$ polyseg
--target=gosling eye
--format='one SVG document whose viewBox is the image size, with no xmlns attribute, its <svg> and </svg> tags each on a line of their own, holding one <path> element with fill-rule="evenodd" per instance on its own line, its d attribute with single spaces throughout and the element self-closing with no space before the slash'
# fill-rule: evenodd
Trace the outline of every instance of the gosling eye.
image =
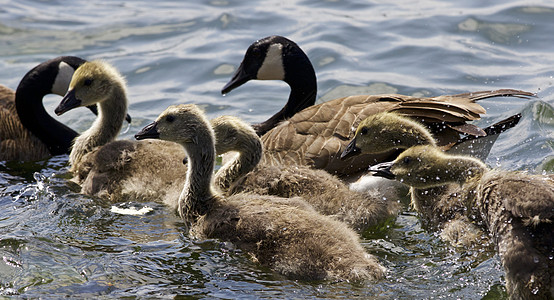
<svg viewBox="0 0 554 300">
<path fill-rule="evenodd" d="M 167 122 L 172 123 L 175 119 L 176 118 L 172 115 L 167 115 L 169 116 L 165 116 L 167 117 L 165 118 Z"/>
<path fill-rule="evenodd" d="M 360 131 L 361 136 L 362 135 L 366 135 L 368 132 L 368 128 L 366 127 L 362 127 Z"/>
<path fill-rule="evenodd" d="M 407 156 L 408 157 L 404 157 L 402 161 L 403 161 L 404 164 L 410 164 L 412 160 L 411 157 Z"/>
<path fill-rule="evenodd" d="M 84 85 L 86 86 L 90 86 L 92 84 L 93 80 L 94 79 L 88 78 L 84 80 Z"/>
</svg>

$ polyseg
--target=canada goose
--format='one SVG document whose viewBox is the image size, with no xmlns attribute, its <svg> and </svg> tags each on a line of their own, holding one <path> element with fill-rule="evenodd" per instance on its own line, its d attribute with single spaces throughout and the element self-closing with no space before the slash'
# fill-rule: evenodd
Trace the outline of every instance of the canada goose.
<svg viewBox="0 0 554 300">
<path fill-rule="evenodd" d="M 377 155 L 360 155 L 341 162 L 339 157 L 353 135 L 352 128 L 356 128 L 359 122 L 368 116 L 383 111 L 395 111 L 422 121 L 428 128 L 432 129 L 439 145 L 446 145 L 457 141 L 460 133 L 480 136 L 484 134 L 481 129 L 465 122 L 479 119 L 479 115 L 485 113 L 485 109 L 474 101 L 499 96 L 533 96 L 532 93 L 509 89 L 424 98 L 393 94 L 383 95 L 364 95 L 344 97 L 313 106 L 316 95 L 316 80 L 312 65 L 305 53 L 293 42 L 281 36 L 270 36 L 254 42 L 248 49 L 241 64 L 232 78 L 221 91 L 225 94 L 252 79 L 267 80 L 282 80 L 291 86 L 291 92 L 287 103 L 283 109 L 266 121 L 256 125 L 257 133 L 261 136 L 265 149 L 263 160 L 270 164 L 277 163 L 308 165 L 344 177 L 356 177 L 370 165 L 390 159 L 390 152 Z"/>
<path fill-rule="evenodd" d="M 363 231 L 369 227 L 377 224 L 398 213 L 399 203 L 395 201 L 396 197 L 385 198 L 375 189 L 363 194 L 352 191 L 341 181 L 336 177 L 322 170 L 313 169 L 306 166 L 276 165 L 270 166 L 263 164 L 258 165 L 262 155 L 262 142 L 252 127 L 236 117 L 226 116 L 220 116 L 210 121 L 215 132 L 217 155 L 232 151 L 238 152 L 238 157 L 228 162 L 218 170 L 215 176 L 216 186 L 229 195 L 242 192 L 283 197 L 290 197 L 299 196 L 313 206 L 315 210 L 324 215 L 329 215 L 359 231 Z"/>
<path fill-rule="evenodd" d="M 82 193 L 100 196 L 115 201 L 125 200 L 129 198 L 162 202 L 172 207 L 176 206 L 176 198 L 182 188 L 182 184 L 175 182 L 175 178 L 185 177 L 186 167 L 182 164 L 186 154 L 180 145 L 165 141 L 114 141 L 120 130 L 127 111 L 126 83 L 122 75 L 108 63 L 101 61 L 91 61 L 83 64 L 76 70 L 69 86 L 69 90 L 55 111 L 59 115 L 79 106 L 98 104 L 98 116 L 90 128 L 76 138 L 69 158 L 70 170 L 74 176 L 73 180 L 82 186 Z"/>
<path fill-rule="evenodd" d="M 180 143 L 185 149 L 188 159 L 188 170 L 183 190 L 179 199 L 179 213 L 190 226 L 190 233 L 197 238 L 216 238 L 233 243 L 251 255 L 254 260 L 292 278 L 308 280 L 375 280 L 383 277 L 384 269 L 372 256 L 366 253 L 360 244 L 357 235 L 344 224 L 310 210 L 287 204 L 287 199 L 249 194 L 238 194 L 227 197 L 219 195 L 212 185 L 212 174 L 215 162 L 215 142 L 214 133 L 203 113 L 197 106 L 191 104 L 171 106 L 161 113 L 157 120 L 135 135 L 136 139 L 156 138 Z"/>
<path fill-rule="evenodd" d="M 414 202 L 429 206 L 438 205 L 447 201 L 459 203 L 465 216 L 482 225 L 493 238 L 506 273 L 507 289 L 512 299 L 550 299 L 554 298 L 554 197 L 554 174 L 546 175 L 531 175 L 521 172 L 510 172 L 488 169 L 484 163 L 472 157 L 449 155 L 430 145 L 422 145 L 412 147 L 400 154 L 398 158 L 392 162 L 382 163 L 371 168 L 379 176 L 398 180 L 412 187 L 412 198 Z M 435 193 L 428 193 L 432 188 Z"/>
<path fill-rule="evenodd" d="M 62 56 L 44 62 L 31 69 L 21 80 L 16 91 L 0 85 L 0 160 L 19 160 L 23 161 L 44 159 L 54 155 L 69 153 L 71 144 L 77 133 L 68 127 L 52 118 L 44 109 L 42 102 L 44 96 L 51 93 L 63 96 L 66 92 L 74 70 L 86 61 L 78 57 Z"/>
</svg>

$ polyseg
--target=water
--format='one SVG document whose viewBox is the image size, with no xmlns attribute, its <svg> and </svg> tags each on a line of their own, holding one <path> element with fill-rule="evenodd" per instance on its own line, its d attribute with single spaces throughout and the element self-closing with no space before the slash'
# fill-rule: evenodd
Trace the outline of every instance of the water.
<svg viewBox="0 0 554 300">
<path fill-rule="evenodd" d="M 15 88 L 23 74 L 38 63 L 59 55 L 77 55 L 88 59 L 99 58 L 112 62 L 127 77 L 129 88 L 131 127 L 121 138 L 129 138 L 170 104 L 193 103 L 203 105 L 210 117 L 226 114 L 237 115 L 251 122 L 263 120 L 283 106 L 288 93 L 288 87 L 282 82 L 251 82 L 224 97 L 219 92 L 239 63 L 246 48 L 253 40 L 272 34 L 285 35 L 298 43 L 311 58 L 318 76 L 319 102 L 349 94 L 390 92 L 419 95 L 433 95 L 502 88 L 516 88 L 538 93 L 538 99 L 501 98 L 480 101 L 489 112 L 478 124 L 484 126 L 521 111 L 523 118 L 519 125 L 498 139 L 487 161 L 490 166 L 534 172 L 553 171 L 554 167 L 554 34 L 554 6 L 546 1 L 486 1 L 456 1 L 233 1 L 219 0 L 191 3 L 180 1 L 21 1 L 3 1 L 0 10 L 0 83 Z M 432 232 L 425 230 L 404 198 L 405 211 L 396 219 L 362 234 L 364 246 L 390 269 L 387 279 L 377 284 L 359 284 L 291 281 L 253 263 L 239 250 L 215 240 L 203 241 L 192 240 L 187 236 L 182 223 L 173 213 L 155 203 L 125 203 L 118 206 L 152 207 L 153 211 L 142 216 L 119 215 L 111 212 L 111 204 L 77 194 L 78 188 L 66 181 L 66 155 L 33 163 L 0 163 L 0 294 L 26 297 L 164 297 L 183 296 L 221 298 L 266 298 L 499 299 L 506 298 L 502 268 L 493 251 L 456 249 L 445 244 Z M 61 116 L 65 123 L 82 132 L 95 118 L 83 110 L 76 110 Z M 44 103 L 51 113 L 61 98 L 49 95 Z"/>
</svg>

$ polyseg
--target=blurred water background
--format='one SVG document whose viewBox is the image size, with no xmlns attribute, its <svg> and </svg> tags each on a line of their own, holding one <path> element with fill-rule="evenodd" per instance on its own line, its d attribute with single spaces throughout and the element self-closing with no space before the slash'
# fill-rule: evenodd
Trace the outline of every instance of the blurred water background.
<svg viewBox="0 0 554 300">
<path fill-rule="evenodd" d="M 499 98 L 480 101 L 489 112 L 477 124 L 485 126 L 517 113 L 523 113 L 521 124 L 499 137 L 487 161 L 490 166 L 534 172 L 552 172 L 554 168 L 554 5 L 549 1 L 506 0 L 498 1 L 450 1 L 446 0 L 354 1 L 329 0 L 265 1 L 214 0 L 210 1 L 168 1 L 0 0 L 0 83 L 15 89 L 22 76 L 38 63 L 60 55 L 74 55 L 89 59 L 104 59 L 116 66 L 127 78 L 132 124 L 120 137 L 128 139 L 170 104 L 195 103 L 203 106 L 210 117 L 226 114 L 239 116 L 251 122 L 264 120 L 282 107 L 288 96 L 289 88 L 283 82 L 251 82 L 223 97 L 219 92 L 238 65 L 248 45 L 255 40 L 273 34 L 284 35 L 297 42 L 312 60 L 318 77 L 318 102 L 353 94 L 399 93 L 413 95 L 434 95 L 503 88 L 515 88 L 537 93 L 537 99 Z M 363 245 L 390 269 L 387 279 L 375 284 L 363 284 L 291 281 L 251 262 L 245 254 L 216 240 L 204 241 L 190 240 L 179 218 L 162 206 L 146 202 L 154 211 L 142 216 L 121 215 L 110 212 L 111 204 L 95 198 L 78 195 L 77 188 L 60 175 L 66 173 L 67 156 L 59 156 L 45 161 L 22 163 L 0 162 L 0 296 L 19 295 L 24 298 L 91 297 L 167 297 L 182 296 L 233 299 L 261 298 L 506 299 L 502 267 L 493 251 L 457 249 L 443 243 L 435 233 L 425 230 L 405 200 L 403 213 L 394 220 L 363 233 Z M 86 130 L 95 117 L 87 111 L 78 109 L 61 116 L 62 121 L 78 131 Z M 44 104 L 50 113 L 62 98 L 48 95 Z M 143 207 L 145 203 L 122 203 L 120 207 Z"/>
</svg>

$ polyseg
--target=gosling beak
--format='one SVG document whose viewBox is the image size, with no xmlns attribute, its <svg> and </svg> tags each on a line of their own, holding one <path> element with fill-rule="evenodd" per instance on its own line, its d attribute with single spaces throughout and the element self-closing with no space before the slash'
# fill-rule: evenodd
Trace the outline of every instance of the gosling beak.
<svg viewBox="0 0 554 300">
<path fill-rule="evenodd" d="M 98 109 L 96 104 L 87 106 L 86 107 L 97 116 L 98 114 Z M 131 123 L 132 120 L 130 115 L 128 114 L 127 113 L 125 120 L 129 123 Z"/>
<path fill-rule="evenodd" d="M 157 124 L 156 122 L 152 122 L 146 126 L 139 132 L 135 135 L 135 139 L 140 140 L 146 139 L 149 138 L 155 139 L 159 139 L 159 133 L 157 129 Z"/>
<path fill-rule="evenodd" d="M 391 168 L 394 162 L 390 161 L 391 162 L 385 162 L 375 165 L 371 166 L 368 170 L 372 172 L 374 172 L 373 176 L 383 177 L 391 180 L 395 179 L 395 175 L 391 172 Z"/>
<path fill-rule="evenodd" d="M 350 157 L 352 157 L 361 154 L 361 149 L 357 147 L 356 146 L 356 138 L 355 138 L 351 140 L 351 141 L 347 146 L 345 150 L 342 153 L 340 157 L 341 160 L 344 160 Z"/>
<path fill-rule="evenodd" d="M 236 71 L 232 78 L 223 88 L 221 92 L 222 94 L 226 94 L 250 80 L 254 78 L 252 75 L 247 72 L 243 62 Z"/>
<path fill-rule="evenodd" d="M 68 91 L 61 101 L 59 105 L 56 107 L 55 112 L 57 116 L 61 115 L 66 112 L 77 107 L 81 106 L 81 102 L 82 101 L 77 98 L 76 97 L 75 92 L 72 88 L 72 90 Z"/>
</svg>

